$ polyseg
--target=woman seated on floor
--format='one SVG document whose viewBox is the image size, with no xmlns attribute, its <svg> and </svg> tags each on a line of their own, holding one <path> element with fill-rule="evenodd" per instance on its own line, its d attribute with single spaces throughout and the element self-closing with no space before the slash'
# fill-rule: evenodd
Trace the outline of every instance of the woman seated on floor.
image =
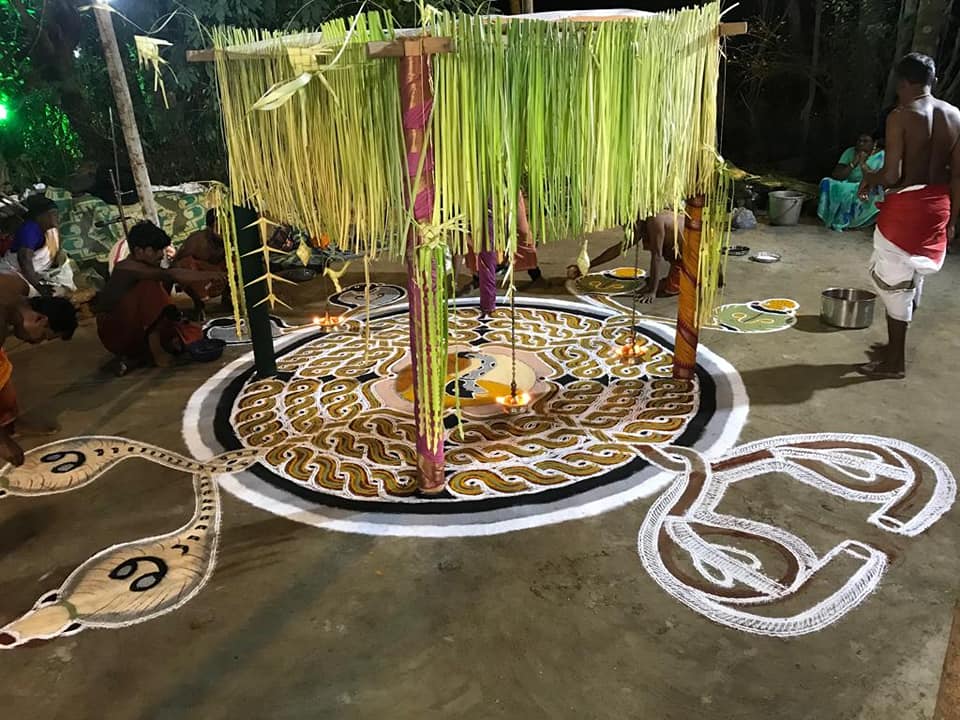
<svg viewBox="0 0 960 720">
<path fill-rule="evenodd" d="M 878 148 L 875 140 L 871 135 L 864 133 L 858 138 L 856 146 L 847 148 L 842 155 L 831 176 L 821 181 L 818 214 L 827 227 L 837 231 L 866 226 L 874 221 L 879 212 L 876 204 L 879 198 L 876 194 L 871 194 L 865 202 L 858 197 L 858 190 L 865 171 L 876 171 L 884 166 L 884 151 Z"/>
<path fill-rule="evenodd" d="M 0 260 L 0 272 L 18 274 L 29 286 L 31 296 L 66 296 L 76 289 L 73 280 L 74 266 L 60 249 L 59 218 L 56 204 L 45 196 L 37 195 L 25 200 L 27 211 L 26 219 L 15 231 L 11 245 Z"/>
<path fill-rule="evenodd" d="M 128 235 L 129 256 L 117 264 L 105 287 L 96 300 L 98 335 L 104 347 L 116 357 L 115 373 L 122 376 L 130 369 L 143 365 L 170 366 L 176 356 L 182 354 L 188 344 L 202 338 L 202 329 L 185 321 L 166 290 L 171 284 L 185 285 L 223 279 L 223 273 L 183 268 L 164 269 L 159 265 L 172 241 L 165 232 L 147 220 L 134 225 Z"/>
</svg>

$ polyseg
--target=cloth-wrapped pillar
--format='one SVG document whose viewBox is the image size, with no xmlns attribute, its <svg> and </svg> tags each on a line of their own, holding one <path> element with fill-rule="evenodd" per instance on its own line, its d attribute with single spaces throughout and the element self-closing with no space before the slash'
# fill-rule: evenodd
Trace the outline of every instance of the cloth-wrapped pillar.
<svg viewBox="0 0 960 720">
<path fill-rule="evenodd" d="M 410 313 L 411 370 L 414 383 L 414 412 L 419 489 L 426 493 L 440 493 L 445 487 L 442 415 L 447 343 L 444 329 L 446 325 L 446 304 L 442 247 L 428 247 L 418 226 L 414 225 L 410 230 L 406 245 L 407 284 Z M 399 80 L 405 144 L 410 182 L 408 188 L 415 221 L 419 224 L 430 222 L 435 199 L 433 150 L 427 127 L 433 103 L 429 55 L 404 55 L 399 61 Z"/>
<path fill-rule="evenodd" d="M 699 329 L 697 318 L 699 291 L 699 269 L 703 211 L 705 200 L 703 194 L 688 199 L 686 206 L 686 222 L 681 253 L 682 270 L 679 283 L 680 287 L 674 357 L 673 375 L 674 379 L 693 380 L 696 370 Z"/>
</svg>

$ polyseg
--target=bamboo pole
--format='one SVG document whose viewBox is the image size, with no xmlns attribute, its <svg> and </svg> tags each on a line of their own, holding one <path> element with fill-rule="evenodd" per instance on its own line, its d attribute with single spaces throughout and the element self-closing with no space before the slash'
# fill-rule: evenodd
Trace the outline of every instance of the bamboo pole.
<svg viewBox="0 0 960 720">
<path fill-rule="evenodd" d="M 698 303 L 700 247 L 702 228 L 702 217 L 705 200 L 703 194 L 688 199 L 686 205 L 686 222 L 681 251 L 682 270 L 680 280 L 680 292 L 678 303 L 677 325 L 674 354 L 673 377 L 680 380 L 693 380 L 696 372 L 696 362 L 699 332 L 696 320 Z"/>
<path fill-rule="evenodd" d="M 109 8 L 99 0 L 93 4 L 93 11 L 97 24 L 109 76 L 134 180 L 143 212 L 144 217 L 159 227 L 160 223 L 134 112 L 133 107 Z"/>
<path fill-rule="evenodd" d="M 444 268 L 438 266 L 434 254 L 430 253 L 429 268 L 418 267 L 417 248 L 422 241 L 416 227 L 412 225 L 407 239 L 406 256 L 410 326 L 411 364 L 414 398 L 414 418 L 416 429 L 416 451 L 418 462 L 418 483 L 420 491 L 430 494 L 442 493 L 445 488 L 443 437 L 435 438 L 431 446 L 426 430 L 430 409 L 429 404 L 442 397 L 443 388 L 436 388 L 437 374 L 429 371 L 433 363 L 442 362 L 446 367 L 446 357 L 436 357 L 438 348 L 431 347 L 431 337 L 435 335 L 428 326 L 429 316 L 425 309 L 431 306 L 431 299 L 443 291 Z M 427 127 L 433 103 L 431 83 L 430 54 L 408 54 L 400 58 L 398 66 L 405 148 L 407 155 L 409 181 L 407 204 L 413 208 L 414 219 L 419 222 L 430 222 L 434 204 L 434 178 L 433 151 Z M 417 377 L 427 377 L 427 382 L 422 386 L 417 381 Z"/>
</svg>

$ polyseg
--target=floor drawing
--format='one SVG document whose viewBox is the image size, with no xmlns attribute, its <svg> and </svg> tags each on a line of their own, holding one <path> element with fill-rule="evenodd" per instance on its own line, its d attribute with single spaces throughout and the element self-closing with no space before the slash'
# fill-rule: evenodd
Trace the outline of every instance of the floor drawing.
<svg viewBox="0 0 960 720">
<path fill-rule="evenodd" d="M 716 307 L 714 311 L 714 318 L 718 328 L 732 332 L 759 333 L 780 332 L 796 325 L 799 303 L 791 299 L 783 298 L 773 298 L 764 300 L 727 304 Z"/>
<path fill-rule="evenodd" d="M 235 320 L 231 317 L 222 317 L 210 320 L 205 324 L 203 330 L 205 337 L 220 340 L 229 345 L 239 345 L 250 344 L 250 339 L 241 319 L 241 335 L 237 336 Z M 359 310 L 366 310 L 366 284 L 358 284 L 347 288 L 340 292 L 330 296 L 329 303 L 336 313 L 352 317 Z M 406 297 L 406 290 L 398 285 L 370 283 L 370 308 L 382 307 L 404 301 Z M 297 329 L 279 317 L 270 315 L 270 321 L 273 338 L 278 338 Z"/>
<path fill-rule="evenodd" d="M 137 458 L 192 475 L 195 495 L 195 511 L 187 523 L 171 533 L 122 543 L 100 551 L 76 568 L 59 588 L 43 595 L 29 611 L 0 629 L 0 649 L 17 647 L 33 641 L 50 639 L 90 628 L 119 628 L 149 620 L 180 607 L 194 597 L 206 583 L 214 568 L 220 524 L 220 504 L 216 475 L 243 469 L 256 460 L 257 453 L 248 451 L 232 452 L 201 463 L 147 444 L 110 437 L 84 437 L 57 441 L 29 451 L 21 468 L 6 467 L 0 477 L 0 495 L 31 497 L 74 491 L 89 484 L 124 460 Z"/>
<path fill-rule="evenodd" d="M 679 384 L 670 377 L 670 330 L 648 322 L 637 328 L 646 355 L 636 365 L 620 362 L 618 350 L 632 332 L 623 313 L 540 297 L 517 300 L 516 348 L 511 345 L 511 318 L 504 309 L 481 321 L 476 299 L 460 299 L 450 318 L 448 488 L 444 496 L 421 496 L 414 490 L 406 307 L 394 303 L 371 311 L 371 346 L 354 330 L 295 329 L 278 341 L 278 378 L 253 378 L 249 354 L 226 366 L 192 396 L 184 418 L 184 438 L 196 460 L 147 444 L 114 437 L 83 437 L 57 441 L 29 451 L 23 466 L 0 468 L 0 496 L 34 497 L 80 490 L 128 459 L 141 459 L 191 476 L 196 497 L 192 518 L 172 532 L 118 544 L 96 553 L 22 615 L 0 627 L 0 650 L 96 628 L 122 628 L 174 611 L 197 595 L 214 571 L 221 519 L 220 486 L 242 499 L 291 520 L 338 531 L 436 538 L 503 533 L 598 514 L 659 492 L 639 529 L 638 550 L 644 570 L 673 598 L 710 621 L 747 633 L 787 638 L 820 631 L 843 618 L 876 591 L 893 558 L 876 546 L 852 537 L 821 553 L 792 530 L 724 510 L 728 491 L 744 481 L 798 482 L 868 509 L 867 520 L 884 532 L 911 538 L 929 529 L 955 503 L 956 481 L 948 468 L 930 453 L 902 441 L 866 435 L 818 434 L 775 437 L 734 447 L 747 415 L 747 399 L 735 369 L 702 347 L 696 382 Z M 527 413 L 507 416 L 495 401 L 513 378 L 534 397 Z M 456 421 L 454 393 L 461 395 L 462 432 Z"/>
<path fill-rule="evenodd" d="M 246 330 L 245 321 L 241 319 L 241 333 L 238 337 L 235 320 L 231 317 L 222 317 L 209 320 L 203 327 L 204 337 L 220 340 L 229 345 L 242 345 L 250 343 L 250 337 Z M 272 337 L 277 338 L 283 335 L 290 325 L 280 317 L 270 315 Z"/>
<path fill-rule="evenodd" d="M 819 631 L 840 619 L 875 592 L 892 559 L 881 550 L 852 538 L 819 555 L 800 537 L 778 526 L 723 513 L 717 509 L 729 488 L 739 482 L 776 473 L 846 500 L 874 506 L 868 521 L 884 531 L 912 538 L 928 529 L 954 504 L 956 493 L 955 477 L 940 460 L 919 448 L 901 441 L 866 435 L 818 434 L 775 437 L 743 445 L 712 462 L 692 448 L 648 446 L 641 452 L 654 463 L 677 474 L 674 481 L 654 503 L 640 530 L 638 548 L 646 572 L 671 596 L 712 621 L 750 633 L 786 638 Z M 825 584 L 833 590 L 823 597 Z M 797 602 L 806 606 L 797 612 Z"/>
<path fill-rule="evenodd" d="M 369 304 L 371 308 L 385 307 L 406 300 L 407 293 L 405 288 L 398 285 L 379 283 L 371 283 L 369 287 Z M 366 298 L 367 286 L 361 283 L 349 287 L 338 293 L 331 295 L 329 299 L 330 304 L 348 311 L 366 308 L 367 302 Z"/>
<path fill-rule="evenodd" d="M 796 301 L 788 298 L 772 298 L 738 303 L 733 303 L 717 306 L 714 311 L 713 324 L 704 325 L 703 329 L 735 333 L 772 333 L 791 329 L 797 323 L 797 313 L 800 307 Z M 575 282 L 570 281 L 567 285 L 568 289 L 582 301 L 597 307 L 601 307 L 630 316 L 633 311 L 633 301 L 630 293 L 619 295 L 581 291 Z M 648 306 L 638 305 L 637 310 L 642 320 L 647 314 Z M 673 323 L 673 318 L 652 318 L 657 321 Z"/>
<path fill-rule="evenodd" d="M 632 294 L 642 288 L 647 274 L 646 270 L 629 267 L 617 267 L 609 270 L 591 273 L 574 281 L 575 286 L 578 294 L 619 296 Z"/>
<path fill-rule="evenodd" d="M 243 448 L 263 451 L 264 460 L 248 472 L 232 474 L 221 481 L 226 490 L 266 510 L 310 524 L 359 533 L 441 537 L 498 533 L 600 513 L 661 489 L 668 476 L 637 455 L 635 443 L 679 444 L 716 454 L 732 447 L 747 415 L 747 400 L 735 370 L 705 349 L 695 384 L 679 383 L 671 378 L 671 331 L 649 322 L 639 330 L 647 355 L 638 365 L 623 364 L 617 351 L 630 338 L 629 320 L 614 312 L 558 300 L 522 298 L 517 303 L 516 374 L 519 388 L 533 396 L 529 412 L 507 416 L 494 399 L 505 394 L 511 379 L 510 316 L 504 308 L 482 323 L 476 299 L 460 299 L 450 319 L 451 343 L 448 370 L 447 492 L 432 498 L 415 492 L 406 306 L 398 305 L 373 310 L 369 349 L 363 333 L 303 331 L 285 340 L 278 350 L 279 377 L 263 380 L 252 378 L 249 358 L 241 358 L 218 373 L 194 394 L 184 419 L 184 438 L 197 458 Z M 453 407 L 456 392 L 461 396 L 462 434 Z"/>
</svg>

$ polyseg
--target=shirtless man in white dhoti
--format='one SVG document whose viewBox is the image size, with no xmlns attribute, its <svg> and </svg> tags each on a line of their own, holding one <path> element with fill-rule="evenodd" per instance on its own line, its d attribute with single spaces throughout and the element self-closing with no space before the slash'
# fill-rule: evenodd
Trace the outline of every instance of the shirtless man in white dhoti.
<svg viewBox="0 0 960 720">
<path fill-rule="evenodd" d="M 886 190 L 874 236 L 874 252 L 871 264 L 871 275 L 887 313 L 888 345 L 878 348 L 879 359 L 858 368 L 860 373 L 872 378 L 903 378 L 905 374 L 905 342 L 908 326 L 919 303 L 924 276 L 938 271 L 942 266 L 948 243 L 955 239 L 960 205 L 960 109 L 931 96 L 936 77 L 934 61 L 926 56 L 912 52 L 899 61 L 896 67 L 898 106 L 887 118 L 885 164 L 879 171 L 865 173 L 860 190 L 862 198 L 874 187 L 883 186 Z"/>
</svg>

